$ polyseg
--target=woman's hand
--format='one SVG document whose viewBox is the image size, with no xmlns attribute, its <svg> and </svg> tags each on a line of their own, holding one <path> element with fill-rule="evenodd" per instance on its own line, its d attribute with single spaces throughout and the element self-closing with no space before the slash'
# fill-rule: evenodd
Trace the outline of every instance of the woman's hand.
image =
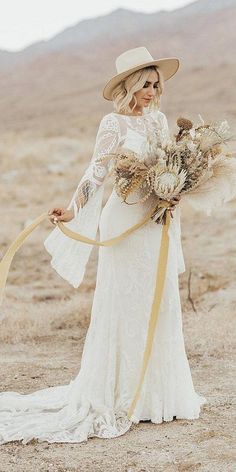
<svg viewBox="0 0 236 472">
<path fill-rule="evenodd" d="M 49 219 L 54 225 L 56 225 L 58 221 L 64 222 L 68 222 L 72 220 L 74 217 L 74 211 L 72 210 L 68 210 L 62 207 L 55 207 L 48 211 Z"/>
<path fill-rule="evenodd" d="M 174 210 L 176 206 L 179 202 L 181 198 L 179 194 L 178 196 L 174 197 L 173 199 L 169 201 L 170 204 L 168 208 L 170 210 Z"/>
</svg>

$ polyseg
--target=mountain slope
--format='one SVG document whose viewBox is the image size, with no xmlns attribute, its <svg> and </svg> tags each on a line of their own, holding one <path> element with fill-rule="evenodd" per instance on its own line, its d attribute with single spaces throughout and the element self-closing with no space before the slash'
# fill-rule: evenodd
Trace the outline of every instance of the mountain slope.
<svg viewBox="0 0 236 472">
<path fill-rule="evenodd" d="M 235 18 L 236 14 L 235 1 L 225 1 L 200 0 L 172 12 L 163 11 L 151 14 L 139 13 L 124 9 L 118 9 L 107 15 L 83 21 L 63 31 L 50 40 L 36 43 L 18 53 L 0 53 L 0 110 L 2 118 L 0 125 L 0 130 L 15 129 L 52 129 L 56 132 L 82 126 L 89 116 L 89 126 L 95 126 L 101 113 L 111 110 L 111 105 L 103 100 L 101 91 L 108 78 L 115 74 L 114 60 L 117 55 L 129 48 L 145 45 L 154 57 L 176 56 L 180 58 L 180 68 L 173 80 L 167 81 L 166 88 L 162 101 L 164 107 L 169 114 L 174 116 L 177 111 L 195 112 L 196 106 L 210 115 L 221 113 L 236 119 L 233 105 L 236 98 L 235 85 L 235 56 L 232 45 L 236 42 Z"/>
</svg>

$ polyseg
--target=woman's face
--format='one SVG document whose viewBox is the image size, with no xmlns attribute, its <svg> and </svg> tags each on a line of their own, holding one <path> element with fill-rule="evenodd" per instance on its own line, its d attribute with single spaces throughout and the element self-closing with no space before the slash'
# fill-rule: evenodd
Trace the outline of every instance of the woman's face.
<svg viewBox="0 0 236 472">
<path fill-rule="evenodd" d="M 135 98 L 136 96 L 137 103 L 136 107 L 140 108 L 149 106 L 150 102 L 155 96 L 157 92 L 158 82 L 158 76 L 157 72 L 153 70 L 153 71 L 150 72 L 144 85 L 143 88 L 134 93 Z M 131 105 L 132 107 L 132 102 Z"/>
</svg>

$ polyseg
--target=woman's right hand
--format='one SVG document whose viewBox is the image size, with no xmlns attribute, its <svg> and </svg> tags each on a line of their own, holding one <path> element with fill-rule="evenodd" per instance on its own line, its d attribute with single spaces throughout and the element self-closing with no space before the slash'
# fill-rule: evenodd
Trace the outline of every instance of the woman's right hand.
<svg viewBox="0 0 236 472">
<path fill-rule="evenodd" d="M 64 222 L 68 222 L 72 220 L 74 217 L 74 212 L 73 210 L 69 210 L 62 207 L 54 207 L 48 211 L 49 219 L 54 225 L 56 225 L 58 221 Z"/>
</svg>

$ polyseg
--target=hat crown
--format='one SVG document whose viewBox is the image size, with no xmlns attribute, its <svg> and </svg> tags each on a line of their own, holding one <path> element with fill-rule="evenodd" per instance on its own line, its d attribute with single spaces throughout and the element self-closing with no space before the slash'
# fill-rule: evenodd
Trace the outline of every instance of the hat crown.
<svg viewBox="0 0 236 472">
<path fill-rule="evenodd" d="M 149 52 L 145 47 L 136 47 L 138 48 L 131 49 L 126 51 L 116 58 L 116 65 L 117 73 L 122 73 L 139 65 L 141 65 L 147 62 L 147 63 L 154 60 L 150 53 Z"/>
</svg>

